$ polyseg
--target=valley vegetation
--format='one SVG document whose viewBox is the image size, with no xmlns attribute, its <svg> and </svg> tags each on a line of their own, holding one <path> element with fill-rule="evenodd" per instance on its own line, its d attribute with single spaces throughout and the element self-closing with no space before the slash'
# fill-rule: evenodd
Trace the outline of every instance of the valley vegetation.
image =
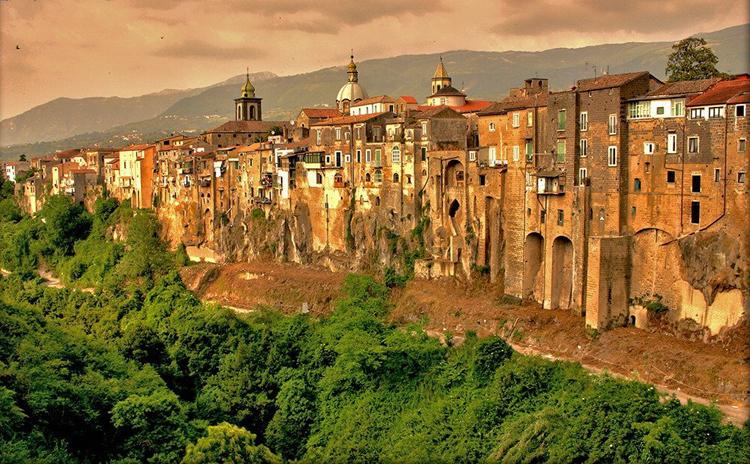
<svg viewBox="0 0 750 464">
<path fill-rule="evenodd" d="M 501 339 L 470 336 L 459 346 L 446 346 L 426 335 L 420 326 L 396 327 L 384 322 L 389 309 L 389 289 L 371 276 L 349 275 L 331 315 L 317 320 L 308 315 L 284 315 L 267 307 L 242 315 L 218 306 L 203 303 L 185 288 L 176 270 L 187 262 L 183 249 L 171 253 L 159 239 L 158 223 L 150 212 L 132 209 L 111 199 L 99 199 L 92 214 L 62 197 L 52 198 L 35 218 L 22 215 L 7 190 L 0 185 L 0 265 L 9 272 L 0 281 L 0 463 L 55 463 L 96 462 L 130 463 L 287 462 L 431 462 L 742 463 L 750 461 L 749 429 L 723 424 L 719 410 L 663 397 L 650 385 L 591 374 L 577 364 L 520 355 Z M 60 277 L 66 288 L 47 287 L 36 271 L 41 268 Z"/>
</svg>

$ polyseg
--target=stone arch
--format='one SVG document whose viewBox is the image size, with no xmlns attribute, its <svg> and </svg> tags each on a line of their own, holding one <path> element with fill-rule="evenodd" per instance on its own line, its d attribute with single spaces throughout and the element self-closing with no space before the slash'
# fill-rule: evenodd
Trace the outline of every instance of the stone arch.
<svg viewBox="0 0 750 464">
<path fill-rule="evenodd" d="M 543 299 L 543 284 L 544 286 L 543 272 L 539 272 L 543 269 L 544 257 L 544 238 L 540 233 L 532 232 L 527 235 L 524 244 L 524 266 L 523 297 L 540 303 Z"/>
<path fill-rule="evenodd" d="M 568 309 L 572 307 L 573 300 L 572 296 L 573 260 L 573 245 L 570 239 L 565 236 L 557 236 L 553 242 L 552 247 L 552 271 L 551 308 Z"/>
<path fill-rule="evenodd" d="M 464 176 L 464 167 L 462 163 L 458 160 L 451 160 L 446 166 L 445 171 L 444 178 L 448 187 L 454 187 L 458 186 L 460 182 L 463 182 Z"/>
</svg>

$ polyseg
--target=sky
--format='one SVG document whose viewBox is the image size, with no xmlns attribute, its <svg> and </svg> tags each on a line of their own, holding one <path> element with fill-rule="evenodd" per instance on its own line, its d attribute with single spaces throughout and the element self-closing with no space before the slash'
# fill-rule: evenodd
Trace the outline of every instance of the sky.
<svg viewBox="0 0 750 464">
<path fill-rule="evenodd" d="M 537 51 L 556 47 L 577 47 L 603 43 L 674 40 L 699 32 L 708 32 L 748 22 L 750 1 L 738 0 L 632 0 L 614 2 L 595 0 L 408 0 L 353 1 L 339 0 L 0 0 L 0 120 L 58 97 L 135 96 L 171 88 L 183 89 L 207 86 L 244 72 L 247 66 L 253 72 L 270 71 L 280 75 L 295 74 L 347 63 L 352 48 L 358 61 L 407 54 L 434 53 L 459 49 L 496 51 L 513 50 Z"/>
</svg>

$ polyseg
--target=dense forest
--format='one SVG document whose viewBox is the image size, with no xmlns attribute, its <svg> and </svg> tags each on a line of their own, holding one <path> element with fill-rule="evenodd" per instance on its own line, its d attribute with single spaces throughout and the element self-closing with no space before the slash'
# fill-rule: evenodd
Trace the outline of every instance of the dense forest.
<svg viewBox="0 0 750 464">
<path fill-rule="evenodd" d="M 243 315 L 198 301 L 182 284 L 177 269 L 186 263 L 185 251 L 169 252 L 159 238 L 157 221 L 149 211 L 135 211 L 108 198 L 97 201 L 93 214 L 63 197 L 53 197 L 35 218 L 24 216 L 14 203 L 8 183 L 0 185 L 0 263 L 5 271 L 0 283 L 0 463 L 112 462 L 116 463 L 303 462 L 501 462 L 518 463 L 557 462 L 750 463 L 750 435 L 747 429 L 723 424 L 719 410 L 662 397 L 652 386 L 591 374 L 575 363 L 553 362 L 516 353 L 502 339 L 469 337 L 459 346 L 444 346 L 417 326 L 395 327 L 385 322 L 389 307 L 389 289 L 372 276 L 349 275 L 331 315 L 318 320 L 306 315 L 283 315 L 268 307 Z M 66 288 L 51 288 L 39 277 L 38 269 L 51 271 L 63 281 Z"/>
</svg>

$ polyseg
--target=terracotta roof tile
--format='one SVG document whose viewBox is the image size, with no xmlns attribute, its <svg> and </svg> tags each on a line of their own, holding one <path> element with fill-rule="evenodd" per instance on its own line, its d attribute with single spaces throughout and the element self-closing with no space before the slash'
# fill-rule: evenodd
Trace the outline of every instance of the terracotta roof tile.
<svg viewBox="0 0 750 464">
<path fill-rule="evenodd" d="M 340 117 L 342 114 L 335 108 L 304 108 L 300 111 L 305 113 L 308 117 L 313 118 L 325 118 Z"/>
<path fill-rule="evenodd" d="M 345 116 L 334 118 L 329 119 L 315 123 L 314 126 L 336 125 L 353 124 L 358 123 L 365 122 L 378 117 L 390 113 L 388 112 L 379 112 L 365 115 Z"/>
<path fill-rule="evenodd" d="M 206 131 L 206 133 L 239 133 L 243 132 L 254 133 L 264 133 L 269 131 L 274 127 L 284 127 L 290 125 L 285 121 L 229 121 L 213 129 Z"/>
<path fill-rule="evenodd" d="M 739 97 L 744 93 L 750 91 L 750 76 L 746 74 L 732 79 L 719 82 L 705 92 L 695 97 L 688 102 L 686 106 L 701 106 L 715 104 L 723 104 L 728 102 L 735 97 Z"/>
<path fill-rule="evenodd" d="M 577 80 L 577 91 L 585 91 L 598 90 L 619 87 L 628 83 L 640 77 L 648 75 L 650 74 L 646 71 L 639 72 L 627 73 L 619 74 L 603 75 L 596 78 Z"/>
<path fill-rule="evenodd" d="M 461 106 L 456 106 L 450 107 L 454 110 L 460 113 L 471 113 L 478 112 L 490 106 L 492 103 L 491 101 L 477 100 L 466 100 L 466 104 Z"/>
<path fill-rule="evenodd" d="M 646 94 L 644 99 L 650 99 L 657 97 L 685 96 L 700 93 L 705 91 L 720 81 L 721 81 L 721 78 L 712 78 L 708 79 L 685 81 L 669 82 L 664 84 L 652 91 Z"/>
<path fill-rule="evenodd" d="M 404 102 L 408 104 L 416 104 L 417 102 L 416 98 L 412 96 L 400 96 L 398 100 L 402 100 Z"/>
</svg>

